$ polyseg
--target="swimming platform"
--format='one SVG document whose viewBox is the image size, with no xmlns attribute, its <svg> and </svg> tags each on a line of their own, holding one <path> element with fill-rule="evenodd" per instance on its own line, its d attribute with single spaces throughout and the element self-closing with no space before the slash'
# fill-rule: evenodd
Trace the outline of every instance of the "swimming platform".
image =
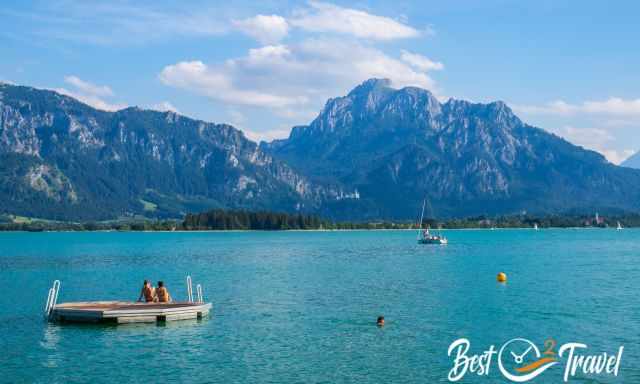
<svg viewBox="0 0 640 384">
<path fill-rule="evenodd" d="M 190 277 L 187 277 L 187 301 L 181 302 L 160 303 L 154 302 L 149 303 L 117 301 L 97 301 L 57 303 L 57 297 L 60 286 L 60 282 L 56 280 L 49 292 L 45 309 L 45 316 L 50 322 L 63 323 L 67 322 L 78 323 L 108 323 L 117 324 L 140 323 L 155 323 L 179 320 L 198 319 L 208 316 L 212 308 L 212 303 L 206 303 L 203 299 L 201 286 L 197 285 L 197 297 L 194 301 Z"/>
<path fill-rule="evenodd" d="M 124 324 L 129 323 L 150 323 L 202 318 L 208 315 L 212 307 L 212 303 L 195 303 L 183 302 L 161 303 L 144 303 L 109 301 L 97 301 L 93 302 L 75 302 L 56 304 L 49 316 L 49 320 L 53 322 L 73 322 L 106 323 Z"/>
</svg>

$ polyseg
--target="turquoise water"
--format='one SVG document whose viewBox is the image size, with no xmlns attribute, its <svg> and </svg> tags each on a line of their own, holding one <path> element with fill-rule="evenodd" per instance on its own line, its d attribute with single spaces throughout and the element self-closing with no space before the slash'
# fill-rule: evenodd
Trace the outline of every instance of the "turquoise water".
<svg viewBox="0 0 640 384">
<path fill-rule="evenodd" d="M 549 336 L 561 343 L 575 341 L 587 344 L 591 353 L 616 352 L 620 344 L 625 346 L 618 377 L 600 376 L 570 380 L 578 382 L 640 382 L 640 230 L 544 230 L 448 231 L 449 246 L 418 246 L 413 231 L 170 233 L 0 233 L 0 345 L 4 356 L 0 358 L 0 383 L 36 382 L 40 383 L 101 382 L 336 383 L 445 382 L 453 360 L 446 354 L 450 343 L 463 336 L 471 340 L 471 352 L 480 353 L 494 343 L 497 348 L 514 337 L 528 338 L 540 347 Z M 54 278 L 63 281 L 58 302 L 92 300 L 136 300 L 142 279 L 164 280 L 175 298 L 185 298 L 185 275 L 202 284 L 206 298 L 215 305 L 210 319 L 153 325 L 96 326 L 46 324 L 41 317 L 47 292 Z M 505 382 L 494 361 L 488 376 L 466 375 L 463 382 Z M 561 382 L 564 365 L 557 365 L 532 382 Z M 495 275 L 504 270 L 510 279 L 506 285 L 496 284 Z M 387 325 L 381 329 L 374 325 L 378 314 L 386 316 Z"/>
</svg>

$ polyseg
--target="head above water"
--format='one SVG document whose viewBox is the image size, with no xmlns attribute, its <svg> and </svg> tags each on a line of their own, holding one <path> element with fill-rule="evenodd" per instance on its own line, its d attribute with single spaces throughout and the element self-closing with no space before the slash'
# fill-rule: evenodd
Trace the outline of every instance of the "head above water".
<svg viewBox="0 0 640 384">
<path fill-rule="evenodd" d="M 384 326 L 385 321 L 384 316 L 378 316 L 377 321 L 377 325 L 380 326 Z"/>
<path fill-rule="evenodd" d="M 157 285 L 159 286 L 157 287 L 164 287 L 164 285 L 163 281 L 158 281 Z"/>
</svg>

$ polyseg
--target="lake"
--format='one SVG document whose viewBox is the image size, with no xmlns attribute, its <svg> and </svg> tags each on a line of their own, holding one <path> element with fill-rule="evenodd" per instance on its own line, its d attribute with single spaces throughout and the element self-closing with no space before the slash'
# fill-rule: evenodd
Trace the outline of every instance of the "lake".
<svg viewBox="0 0 640 384">
<path fill-rule="evenodd" d="M 417 245 L 414 231 L 120 233 L 0 233 L 0 344 L 4 356 L 0 358 L 0 382 L 70 383 L 74 382 L 313 383 L 419 383 L 446 382 L 454 361 L 446 352 L 455 339 L 466 338 L 471 342 L 469 353 L 480 354 L 494 344 L 496 349 L 513 338 L 527 338 L 542 350 L 545 339 L 554 338 L 558 344 L 577 341 L 588 345 L 583 354 L 615 353 L 624 345 L 618 376 L 577 374 L 570 382 L 640 382 L 640 229 L 548 229 L 540 230 L 445 230 L 451 244 L 444 246 Z M 186 298 L 185 276 L 189 275 L 203 286 L 205 298 L 214 304 L 209 319 L 172 322 L 165 325 L 57 325 L 44 322 L 43 313 L 47 292 L 54 278 L 63 281 L 58 302 L 94 300 L 136 300 L 143 279 L 163 280 L 176 300 Z M 468 372 L 461 382 L 488 383 L 505 381 L 494 358 L 487 376 Z M 565 364 L 562 360 L 532 382 L 561 382 Z M 496 283 L 496 273 L 507 272 L 508 284 Z M 377 315 L 385 315 L 386 327 L 378 328 L 375 324 Z"/>
</svg>

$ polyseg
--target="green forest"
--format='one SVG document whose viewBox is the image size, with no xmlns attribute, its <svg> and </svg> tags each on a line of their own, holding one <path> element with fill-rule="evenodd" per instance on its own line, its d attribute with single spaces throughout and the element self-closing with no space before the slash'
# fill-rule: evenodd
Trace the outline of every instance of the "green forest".
<svg viewBox="0 0 640 384">
<path fill-rule="evenodd" d="M 408 229 L 417 228 L 417 224 L 413 222 L 378 221 L 374 222 L 339 222 L 323 219 L 317 216 L 299 213 L 295 214 L 267 211 L 229 210 L 215 209 L 206 212 L 187 214 L 183 220 L 153 220 L 144 218 L 97 222 L 67 222 L 30 219 L 12 216 L 0 216 L 0 231 L 177 231 L 222 230 L 340 230 L 363 229 L 367 230 L 380 229 Z M 530 228 L 537 224 L 539 228 L 616 227 L 618 221 L 625 227 L 640 227 L 640 213 L 623 215 L 599 217 L 584 215 L 549 215 L 545 216 L 517 215 L 491 217 L 483 216 L 449 219 L 440 221 L 429 218 L 424 220 L 423 227 L 450 229 L 475 228 Z"/>
</svg>

